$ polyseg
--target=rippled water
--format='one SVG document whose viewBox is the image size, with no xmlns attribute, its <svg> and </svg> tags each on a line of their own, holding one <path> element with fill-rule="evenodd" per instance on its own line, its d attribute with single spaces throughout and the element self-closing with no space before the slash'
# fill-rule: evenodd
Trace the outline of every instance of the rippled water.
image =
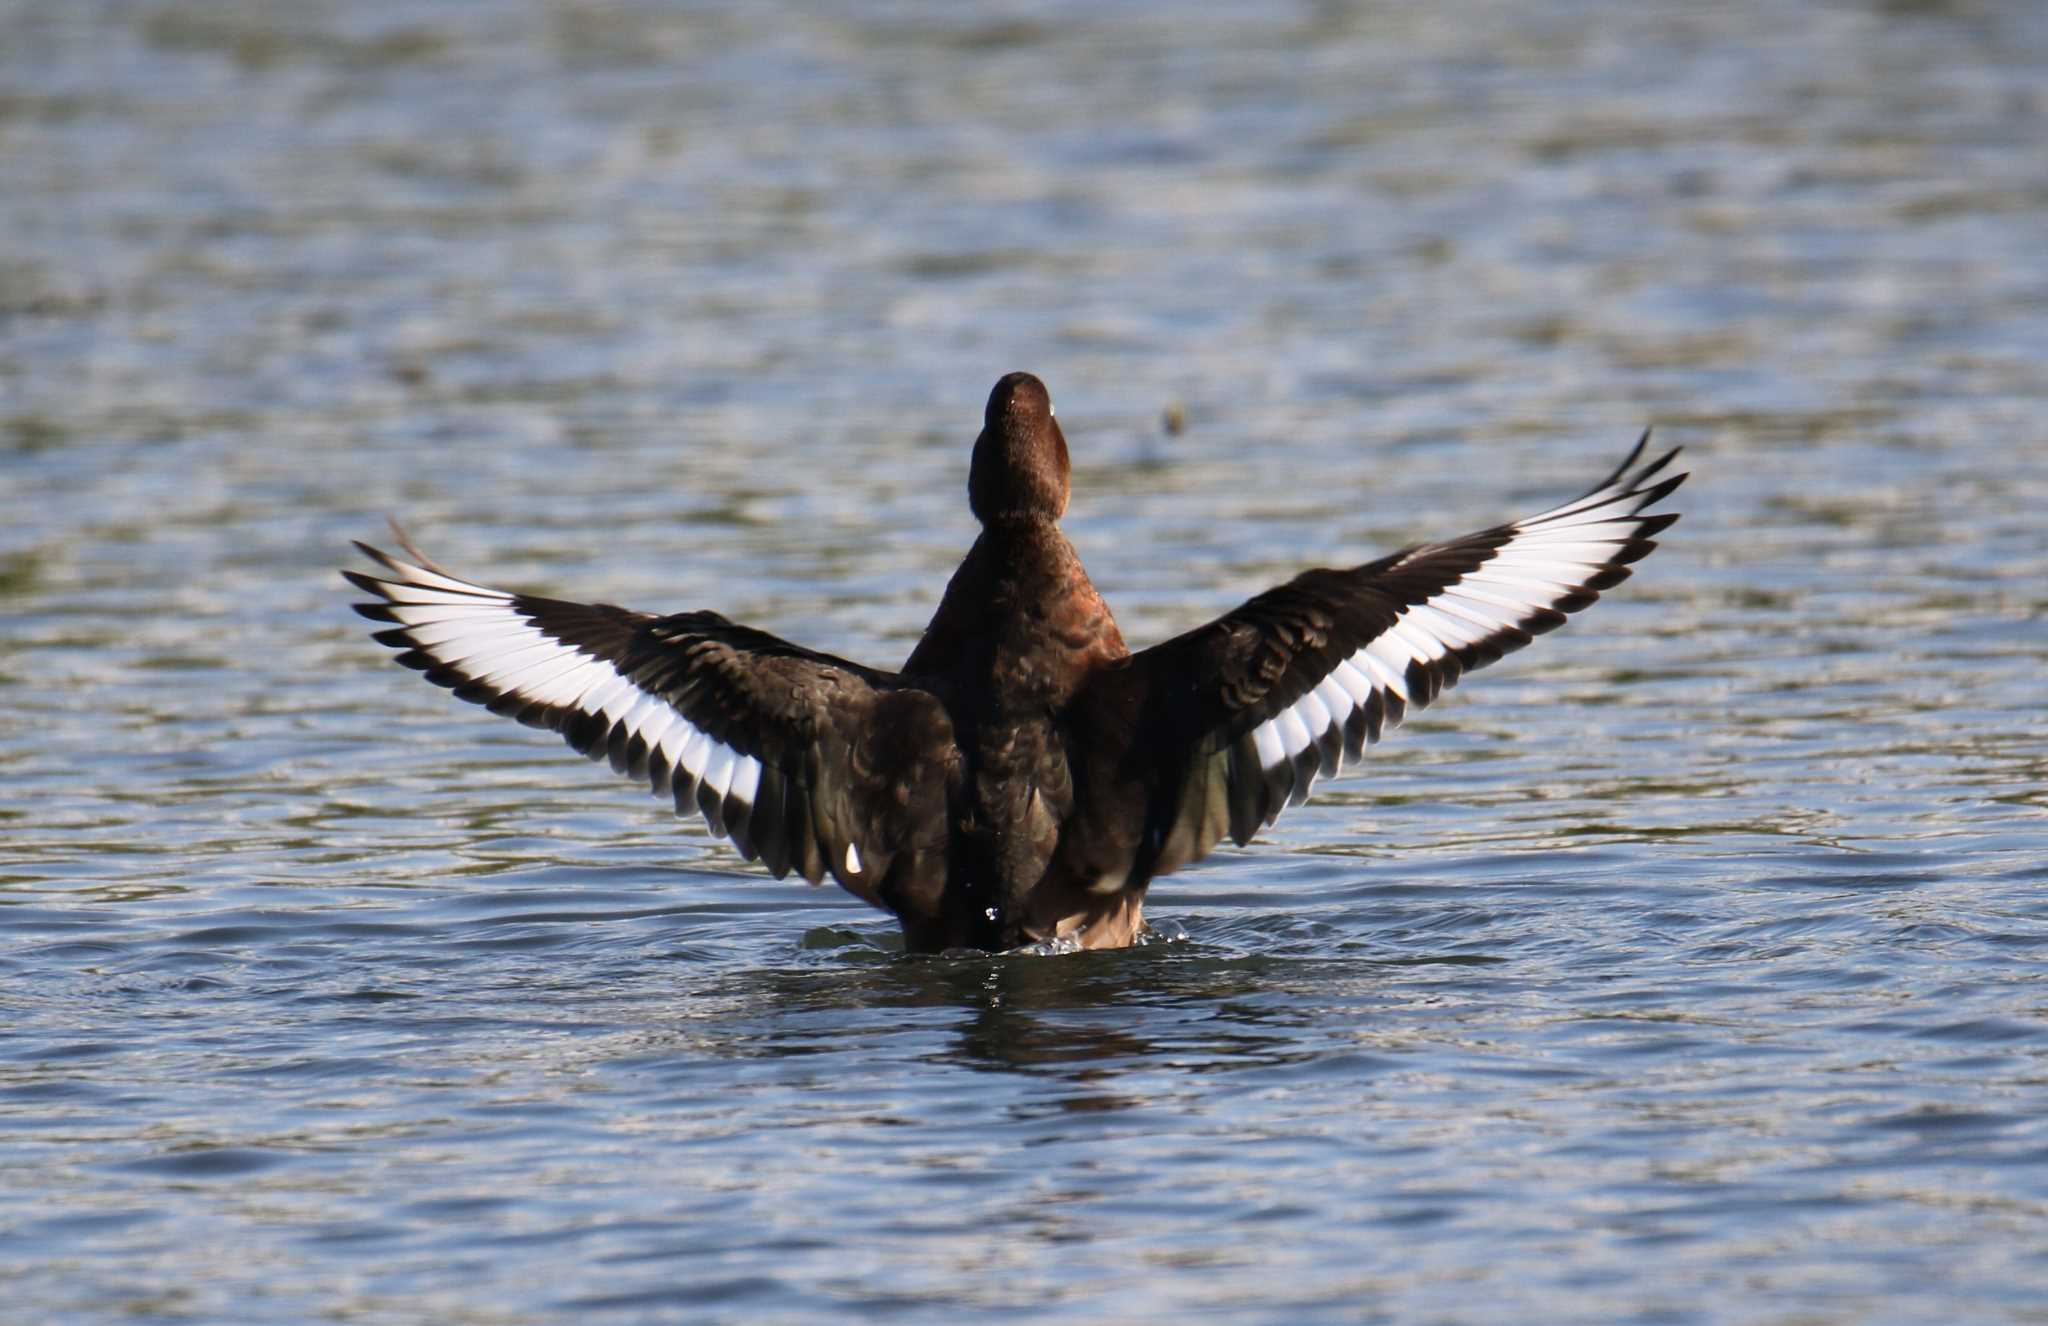
<svg viewBox="0 0 2048 1326">
<path fill-rule="evenodd" d="M 1765 5 L 1014 6 L 1001 19 L 938 8 L 187 3 L 0 5 L 0 1275 L 19 1320 L 475 1322 L 1007 1317 L 1725 1322 L 2040 1319 L 2048 1296 L 2048 523 L 2048 11 L 2026 0 Z M 1196 624 L 1291 570 L 1524 514 L 1596 477 L 1648 419 L 1689 452 L 1686 518 L 1633 582 L 1563 633 L 1471 680 L 1256 845 L 1160 883 L 1150 910 L 1184 941 L 1064 959 L 903 961 L 888 920 L 835 893 L 775 882 L 550 739 L 448 701 L 370 644 L 333 568 L 391 512 L 447 564 L 500 583 L 672 610 L 705 606 L 883 666 L 904 656 L 969 538 L 964 459 L 989 382 L 1016 367 L 1049 379 L 1078 457 L 1072 534 L 1134 641 Z"/>
</svg>

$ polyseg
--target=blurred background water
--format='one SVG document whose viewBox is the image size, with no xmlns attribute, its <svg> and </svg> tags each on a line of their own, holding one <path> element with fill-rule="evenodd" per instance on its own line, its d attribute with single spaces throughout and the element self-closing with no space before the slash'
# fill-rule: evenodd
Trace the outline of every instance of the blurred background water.
<svg viewBox="0 0 2048 1326">
<path fill-rule="evenodd" d="M 2048 1297 L 2048 643 L 2048 8 L 2027 0 L 1684 3 L 870 6 L 12 0 L 0 12 L 0 1267 L 12 1320 L 467 1322 L 990 1318 L 1721 1322 L 2042 1321 Z M 888 920 L 833 892 L 774 882 L 549 737 L 488 718 L 388 664 L 333 569 L 392 513 L 446 564 L 491 582 L 665 610 L 706 607 L 884 667 L 901 660 L 970 538 L 964 465 L 989 383 L 1017 367 L 1050 381 L 1078 462 L 1070 531 L 1134 643 L 1200 623 L 1284 574 L 1533 511 L 1596 478 L 1647 421 L 1689 453 L 1684 520 L 1634 581 L 1563 633 L 1473 679 L 1264 837 L 1157 886 L 1150 910 L 1185 941 L 1060 960 L 902 961 Z"/>
</svg>

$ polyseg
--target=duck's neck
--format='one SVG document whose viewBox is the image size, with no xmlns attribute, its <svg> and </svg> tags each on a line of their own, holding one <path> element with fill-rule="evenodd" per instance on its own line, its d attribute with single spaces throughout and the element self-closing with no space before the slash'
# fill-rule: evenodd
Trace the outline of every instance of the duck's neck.
<svg viewBox="0 0 2048 1326">
<path fill-rule="evenodd" d="M 1056 521 L 1047 516 L 1014 516 L 989 521 L 949 585 L 944 599 L 904 669 L 905 674 L 940 677 L 967 687 L 994 687 L 997 694 L 1020 678 L 1034 678 L 1030 691 L 1048 690 L 1060 699 L 1090 666 L 1128 653 L 1111 615 Z"/>
</svg>

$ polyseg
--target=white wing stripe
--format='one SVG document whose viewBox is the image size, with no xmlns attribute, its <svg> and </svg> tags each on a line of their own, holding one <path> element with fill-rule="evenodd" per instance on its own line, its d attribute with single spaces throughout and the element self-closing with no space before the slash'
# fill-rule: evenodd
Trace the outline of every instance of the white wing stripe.
<svg viewBox="0 0 2048 1326">
<path fill-rule="evenodd" d="M 676 764 L 694 779 L 701 777 L 707 759 L 709 748 L 715 744 L 703 731 L 692 725 L 688 739 L 679 756 Z"/>
<path fill-rule="evenodd" d="M 1311 734 L 1292 706 L 1277 715 L 1270 722 L 1277 726 L 1286 754 L 1290 759 L 1298 755 L 1311 744 Z"/>
<path fill-rule="evenodd" d="M 1392 693 L 1405 701 L 1409 698 L 1405 683 L 1406 661 L 1397 669 L 1390 669 L 1375 650 L 1377 640 L 1352 656 L 1354 664 L 1362 663 L 1366 673 L 1373 681 L 1376 689 Z"/>
<path fill-rule="evenodd" d="M 539 692 L 558 677 L 587 661 L 568 653 L 551 653 L 524 660 L 515 660 L 474 675 L 474 680 L 525 700 L 531 701 L 543 699 Z"/>
<path fill-rule="evenodd" d="M 1476 592 L 1462 584 L 1446 591 L 1431 601 L 1432 606 L 1441 611 L 1452 612 L 1486 629 L 1490 633 L 1517 626 L 1530 610 L 1523 604 L 1505 605 L 1496 597 Z"/>
<path fill-rule="evenodd" d="M 1381 639 L 1391 638 L 1407 646 L 1411 657 L 1417 661 L 1430 662 L 1442 658 L 1448 651 L 1443 642 L 1432 637 L 1407 620 L 1398 617 Z"/>
<path fill-rule="evenodd" d="M 640 690 L 637 699 L 616 719 L 616 725 L 623 728 L 628 734 L 641 734 L 652 725 L 660 715 L 674 713 L 668 703 L 658 696 Z"/>
<path fill-rule="evenodd" d="M 1501 624 L 1476 618 L 1472 613 L 1459 611 L 1455 597 L 1449 594 L 1440 594 L 1426 605 L 1427 611 L 1445 622 L 1446 628 L 1461 633 L 1467 643 L 1477 646 L 1487 641 L 1501 631 Z"/>
<path fill-rule="evenodd" d="M 576 664 L 573 658 L 560 655 L 551 655 L 517 666 L 510 666 L 479 676 L 475 680 L 528 700 L 534 699 L 533 689 Z"/>
<path fill-rule="evenodd" d="M 601 665 L 609 675 L 582 697 L 579 707 L 591 714 L 615 722 L 637 701 L 641 694 L 638 687 L 607 663 Z"/>
<path fill-rule="evenodd" d="M 475 681 L 518 672 L 550 657 L 578 658 L 585 656 L 517 618 L 504 622 L 459 622 L 407 628 L 407 638 L 441 665 L 461 670 Z"/>
<path fill-rule="evenodd" d="M 1473 644 L 1484 637 L 1485 633 L 1440 612 L 1430 603 L 1410 606 L 1403 614 L 1402 625 L 1425 632 L 1448 647 L 1457 648 Z"/>
<path fill-rule="evenodd" d="M 750 756 L 742 756 L 738 760 L 728 795 L 751 807 L 755 801 L 763 768 L 758 760 Z"/>
<path fill-rule="evenodd" d="M 655 711 L 631 730 L 651 752 L 659 750 L 661 740 L 667 731 L 677 723 L 684 721 L 674 709 L 664 702 L 659 704 Z"/>
<path fill-rule="evenodd" d="M 509 595 L 402 562 L 395 569 L 401 579 L 376 581 L 386 615 L 405 629 L 404 643 L 465 680 L 519 700 L 599 717 L 643 744 L 652 763 L 666 763 L 671 783 L 697 782 L 714 797 L 754 805 L 766 772 L 762 762 L 708 736 L 661 695 L 646 690 L 611 663 L 547 633 L 528 618 Z"/>
<path fill-rule="evenodd" d="M 1291 709 L 1305 728 L 1312 744 L 1331 726 L 1331 715 L 1315 690 L 1311 690 L 1294 703 Z"/>
<path fill-rule="evenodd" d="M 1336 681 L 1359 707 L 1366 707 L 1374 690 L 1372 682 L 1355 667 L 1349 659 L 1338 664 L 1331 674 L 1331 679 Z"/>
<path fill-rule="evenodd" d="M 1518 628 L 1518 617 L 1463 594 L 1447 592 L 1432 600 L 1430 605 L 1435 611 L 1460 620 L 1479 633 L 1481 639 L 1488 639 L 1510 629 Z"/>
<path fill-rule="evenodd" d="M 1421 703 L 1456 679 L 1460 670 L 1448 661 L 1456 653 L 1477 666 L 1528 640 L 1531 633 L 1597 596 L 1587 585 L 1628 574 L 1617 563 L 1650 532 L 1660 529 L 1676 517 L 1639 515 L 1679 481 L 1651 482 L 1671 457 L 1638 467 L 1641 444 L 1615 479 L 1594 492 L 1505 528 L 1505 539 L 1488 552 L 1483 544 L 1469 551 L 1483 559 L 1478 568 L 1455 577 L 1421 601 L 1402 604 L 1382 630 L 1309 684 L 1291 703 L 1251 729 L 1250 742 L 1264 771 L 1272 772 L 1318 745 L 1320 758 L 1298 766 L 1286 800 L 1299 803 L 1313 780 L 1355 762 L 1351 724 L 1371 715 L 1370 731 L 1358 733 L 1359 749 L 1416 702 L 1407 681 L 1418 665 L 1427 676 Z M 1397 569 L 1426 556 L 1466 552 L 1455 544 L 1420 545 L 1387 565 Z M 1332 732 L 1342 736 L 1333 766 L 1326 754 Z M 1263 815 L 1268 822 L 1278 811 L 1262 792 Z"/>
<path fill-rule="evenodd" d="M 439 661 L 472 674 L 502 671 L 531 662 L 541 653 L 557 655 L 573 652 L 560 643 L 535 632 L 527 632 L 522 637 L 466 640 L 432 648 L 428 652 Z"/>
<path fill-rule="evenodd" d="M 439 646 L 457 644 L 473 640 L 508 640 L 539 635 L 529 624 L 510 614 L 502 614 L 506 619 L 500 622 L 481 620 L 440 621 L 409 626 L 408 637 L 417 646 L 431 649 Z"/>
<path fill-rule="evenodd" d="M 386 604 L 386 608 L 392 617 L 407 627 L 454 621 L 487 622 L 504 620 L 511 614 L 503 604 L 478 602 L 446 603 L 435 601 L 417 602 L 399 599 Z"/>
<path fill-rule="evenodd" d="M 1640 525 L 1639 519 L 1600 512 L 1590 514 L 1592 518 L 1573 517 L 1529 527 L 1520 527 L 1510 543 L 1519 543 L 1525 540 L 1547 538 L 1566 533 L 1576 533 L 1589 537 L 1625 542 L 1634 537 Z"/>
<path fill-rule="evenodd" d="M 384 586 L 384 593 L 393 602 L 420 605 L 440 605 L 454 607 L 481 607 L 502 611 L 511 600 L 509 595 L 448 591 L 409 582 L 378 582 Z"/>
<path fill-rule="evenodd" d="M 1329 716 L 1331 725 L 1341 729 L 1357 706 L 1342 686 L 1337 683 L 1333 674 L 1319 681 L 1314 692 Z"/>
<path fill-rule="evenodd" d="M 710 790 L 716 800 L 723 800 L 729 788 L 734 775 L 737 758 L 736 753 L 721 743 L 710 741 L 710 756 L 700 780 L 703 786 Z"/>
<path fill-rule="evenodd" d="M 1620 485 L 1517 526 L 1515 535 L 1484 564 L 1420 604 L 1408 604 L 1385 631 L 1334 668 L 1295 703 L 1252 730 L 1254 748 L 1264 769 L 1295 758 L 1332 728 L 1342 730 L 1355 708 L 1365 708 L 1375 690 L 1411 701 L 1406 675 L 1413 663 L 1437 663 L 1456 650 L 1475 646 L 1520 627 L 1524 621 L 1579 590 L 1582 582 L 1610 566 L 1614 553 L 1635 537 L 1637 522 L 1613 516 L 1608 508 L 1628 491 Z"/>
<path fill-rule="evenodd" d="M 416 588 L 449 591 L 469 597 L 509 601 L 511 596 L 504 592 L 441 574 L 417 565 L 401 563 L 404 580 L 396 583 Z"/>
<path fill-rule="evenodd" d="M 672 773 L 678 769 L 688 772 L 682 763 L 682 755 L 690 740 L 698 734 L 696 728 L 678 714 L 676 722 L 661 735 L 660 755 L 668 764 Z"/>
<path fill-rule="evenodd" d="M 1467 572 L 1460 583 L 1493 587 L 1523 602 L 1531 609 L 1548 605 L 1556 599 L 1570 593 L 1581 576 L 1575 574 L 1563 577 L 1552 577 L 1533 574 L 1505 574 L 1493 568 L 1498 564 L 1489 564 L 1489 570 Z"/>
<path fill-rule="evenodd" d="M 1333 730 L 1340 732 L 1354 709 L 1363 706 L 1364 701 L 1355 699 L 1337 679 L 1340 671 L 1358 677 L 1348 664 L 1340 663 L 1337 668 L 1291 706 L 1255 728 L 1252 735 L 1262 768 L 1271 769 L 1291 760 Z"/>
<path fill-rule="evenodd" d="M 585 665 L 562 677 L 554 690 L 555 699 L 550 702 L 565 708 L 577 709 L 587 714 L 601 713 L 601 705 L 591 701 L 620 679 L 610 665 L 600 660 L 592 659 Z"/>
<path fill-rule="evenodd" d="M 1557 578 L 1564 575 L 1581 577 L 1605 567 L 1610 559 L 1604 555 L 1590 558 L 1578 555 L 1578 549 L 1552 549 L 1513 550 L 1507 555 L 1496 558 L 1474 574 L 1542 574 Z"/>
<path fill-rule="evenodd" d="M 574 708 L 577 700 L 607 669 L 606 665 L 592 659 L 581 659 L 558 672 L 544 673 L 537 668 L 530 674 L 523 674 L 518 689 L 521 697 L 559 708 Z"/>
<path fill-rule="evenodd" d="M 1269 769 L 1281 764 L 1287 756 L 1273 722 L 1269 720 L 1255 728 L 1252 734 L 1256 752 L 1261 767 Z"/>
<path fill-rule="evenodd" d="M 637 689 L 607 664 L 600 664 L 601 671 L 592 684 L 575 702 L 575 707 L 590 715 L 614 718 L 613 706 L 618 705 L 621 711 L 631 698 L 637 696 Z"/>
<path fill-rule="evenodd" d="M 1546 584 L 1540 587 L 1541 593 L 1533 594 L 1525 591 L 1533 587 L 1527 582 L 1513 581 L 1499 583 L 1491 582 L 1474 583 L 1474 576 L 1468 573 L 1451 592 L 1460 601 L 1484 605 L 1511 615 L 1511 620 L 1517 624 L 1536 610 L 1550 605 L 1570 591 L 1566 585 Z M 1520 591 L 1511 593 L 1499 592 L 1504 588 Z"/>
<path fill-rule="evenodd" d="M 1595 570 L 1609 563 L 1621 543 L 1558 539 L 1526 544 L 1511 544 L 1496 555 L 1496 561 L 1511 561 L 1518 564 L 1526 561 L 1565 562 L 1583 562 Z"/>
<path fill-rule="evenodd" d="M 1510 527 L 1518 532 L 1607 523 L 1633 523 L 1634 509 L 1619 505 L 1627 499 L 1638 494 L 1616 490 L 1609 490 L 1602 494 L 1594 495 L 1585 502 L 1559 509 L 1545 516 L 1516 522 Z"/>
</svg>

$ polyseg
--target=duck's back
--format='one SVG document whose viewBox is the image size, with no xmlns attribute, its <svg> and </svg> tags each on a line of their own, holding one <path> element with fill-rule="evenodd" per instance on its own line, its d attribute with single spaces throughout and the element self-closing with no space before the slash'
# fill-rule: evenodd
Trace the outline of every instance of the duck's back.
<svg viewBox="0 0 2048 1326">
<path fill-rule="evenodd" d="M 955 576 L 935 617 L 902 671 L 942 697 L 953 719 L 964 774 L 956 795 L 948 887 L 959 923 L 975 933 L 953 935 L 954 943 L 1002 947 L 1053 936 L 1043 923 L 1034 923 L 1030 896 L 1044 882 L 1076 805 L 1075 734 L 1067 721 L 1067 708 L 1091 671 L 1129 654 L 1113 619 L 1067 540 L 1050 519 L 990 522 Z"/>
</svg>

